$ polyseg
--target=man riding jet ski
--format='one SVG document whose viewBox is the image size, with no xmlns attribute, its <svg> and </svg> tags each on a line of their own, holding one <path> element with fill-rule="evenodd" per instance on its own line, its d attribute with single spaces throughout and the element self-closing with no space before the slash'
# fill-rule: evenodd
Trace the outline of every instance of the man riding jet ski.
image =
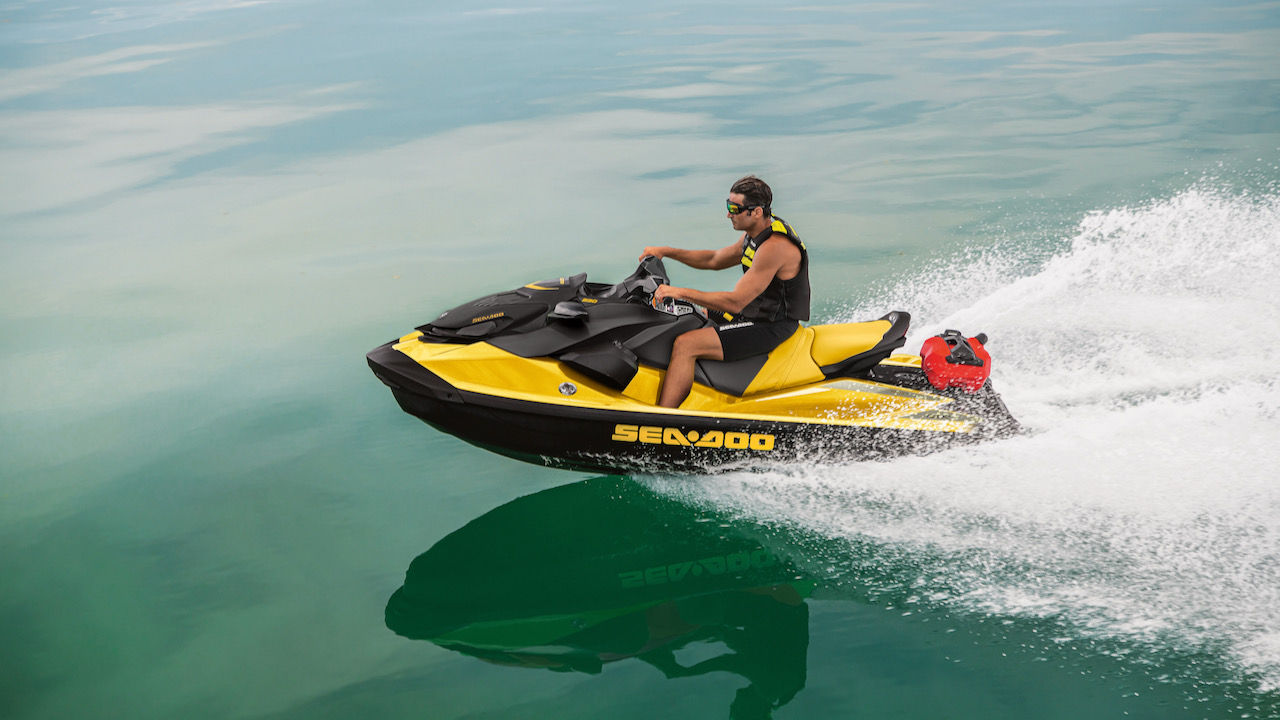
<svg viewBox="0 0 1280 720">
<path fill-rule="evenodd" d="M 660 258 L 646 257 L 633 275 L 614 285 L 587 282 L 585 274 L 533 283 L 449 309 L 415 331 L 368 352 L 368 363 L 407 413 L 477 446 L 536 464 L 603 472 L 706 470 L 817 459 L 830 460 L 882 458 L 906 452 L 923 452 L 1014 432 L 1018 426 L 987 379 L 991 366 L 982 335 L 968 339 L 953 330 L 926 341 L 920 355 L 893 354 L 904 344 L 910 317 L 900 310 L 868 322 L 797 327 L 770 352 L 729 360 L 694 360 L 692 388 L 678 409 L 657 405 L 676 337 L 712 327 L 707 312 L 686 301 L 659 296 L 669 278 Z"/>
<path fill-rule="evenodd" d="M 716 325 L 689 331 L 676 338 L 658 404 L 670 408 L 678 407 L 692 388 L 696 360 L 733 361 L 769 352 L 795 333 L 800 321 L 810 319 L 810 292 L 807 249 L 794 230 L 784 221 L 771 215 L 772 189 L 756 176 L 746 176 L 735 182 L 726 201 L 728 216 L 734 229 L 743 233 L 737 242 L 718 250 L 686 250 L 668 247 L 646 247 L 641 256 L 670 257 L 694 268 L 719 270 L 741 265 L 744 274 L 731 291 L 711 293 L 666 285 L 656 289 L 655 300 L 687 300 L 706 308 Z"/>
</svg>

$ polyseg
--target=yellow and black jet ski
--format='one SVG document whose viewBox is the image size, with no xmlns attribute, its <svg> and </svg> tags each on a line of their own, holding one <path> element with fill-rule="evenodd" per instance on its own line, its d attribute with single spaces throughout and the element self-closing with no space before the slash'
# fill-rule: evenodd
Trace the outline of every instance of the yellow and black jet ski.
<svg viewBox="0 0 1280 720">
<path fill-rule="evenodd" d="M 893 352 L 904 345 L 910 315 L 899 311 L 869 322 L 805 326 L 767 355 L 730 362 L 698 361 L 693 390 L 678 410 L 655 406 L 675 336 L 711 324 L 704 311 L 683 300 L 654 304 L 653 293 L 668 277 L 660 259 L 650 257 L 629 277 L 614 285 L 587 282 L 586 274 L 535 283 L 466 303 L 367 354 L 369 365 L 407 413 L 477 446 L 535 464 L 602 472 L 700 470 L 816 459 L 830 460 L 882 458 L 1012 433 L 1018 426 L 988 380 L 990 361 L 982 335 L 966 339 L 954 330 L 925 343 L 925 357 Z"/>
</svg>

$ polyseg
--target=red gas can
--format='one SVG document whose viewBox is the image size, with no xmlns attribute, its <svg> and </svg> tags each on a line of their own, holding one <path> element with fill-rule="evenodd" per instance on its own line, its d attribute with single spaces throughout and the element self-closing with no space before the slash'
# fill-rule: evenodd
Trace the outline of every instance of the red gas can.
<svg viewBox="0 0 1280 720">
<path fill-rule="evenodd" d="M 940 390 L 958 387 L 970 393 L 976 393 L 985 383 L 991 372 L 991 357 L 984 347 L 987 338 L 983 333 L 966 340 L 958 330 L 948 330 L 942 334 L 928 339 L 923 343 L 920 353 L 924 372 L 931 385 Z"/>
</svg>

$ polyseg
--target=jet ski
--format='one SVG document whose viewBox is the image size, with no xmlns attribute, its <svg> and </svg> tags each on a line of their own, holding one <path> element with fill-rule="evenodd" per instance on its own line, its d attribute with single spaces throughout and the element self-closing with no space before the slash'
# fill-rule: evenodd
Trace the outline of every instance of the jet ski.
<svg viewBox="0 0 1280 720">
<path fill-rule="evenodd" d="M 699 360 L 691 393 L 678 410 L 655 405 L 674 340 L 680 333 L 712 325 L 705 310 L 683 300 L 654 301 L 654 292 L 669 276 L 660 258 L 647 257 L 632 275 L 615 284 L 587 282 L 586 273 L 526 285 L 466 303 L 367 353 L 368 364 L 407 413 L 479 447 L 536 464 L 595 472 L 708 471 L 810 460 L 829 461 L 877 459 L 932 450 L 1013 433 L 1018 426 L 989 380 L 991 361 L 983 335 L 968 338 L 955 330 L 927 340 L 919 354 L 896 353 L 904 345 L 911 315 L 900 310 L 866 322 L 804 326 L 770 353 L 732 362 Z"/>
</svg>

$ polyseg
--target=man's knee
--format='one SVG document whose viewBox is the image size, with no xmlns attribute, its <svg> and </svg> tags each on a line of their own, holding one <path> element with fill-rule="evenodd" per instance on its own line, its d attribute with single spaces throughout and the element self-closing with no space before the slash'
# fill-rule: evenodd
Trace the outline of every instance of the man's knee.
<svg viewBox="0 0 1280 720">
<path fill-rule="evenodd" d="M 672 348 L 673 355 L 684 355 L 689 354 L 694 350 L 695 344 L 694 340 L 690 336 L 692 332 L 685 332 L 675 338 Z"/>
<path fill-rule="evenodd" d="M 721 354 L 721 350 L 718 335 L 714 328 L 702 328 L 683 333 L 674 340 L 672 351 L 673 357 L 677 356 L 681 357 L 692 356 L 696 358 L 714 357 Z"/>
</svg>

